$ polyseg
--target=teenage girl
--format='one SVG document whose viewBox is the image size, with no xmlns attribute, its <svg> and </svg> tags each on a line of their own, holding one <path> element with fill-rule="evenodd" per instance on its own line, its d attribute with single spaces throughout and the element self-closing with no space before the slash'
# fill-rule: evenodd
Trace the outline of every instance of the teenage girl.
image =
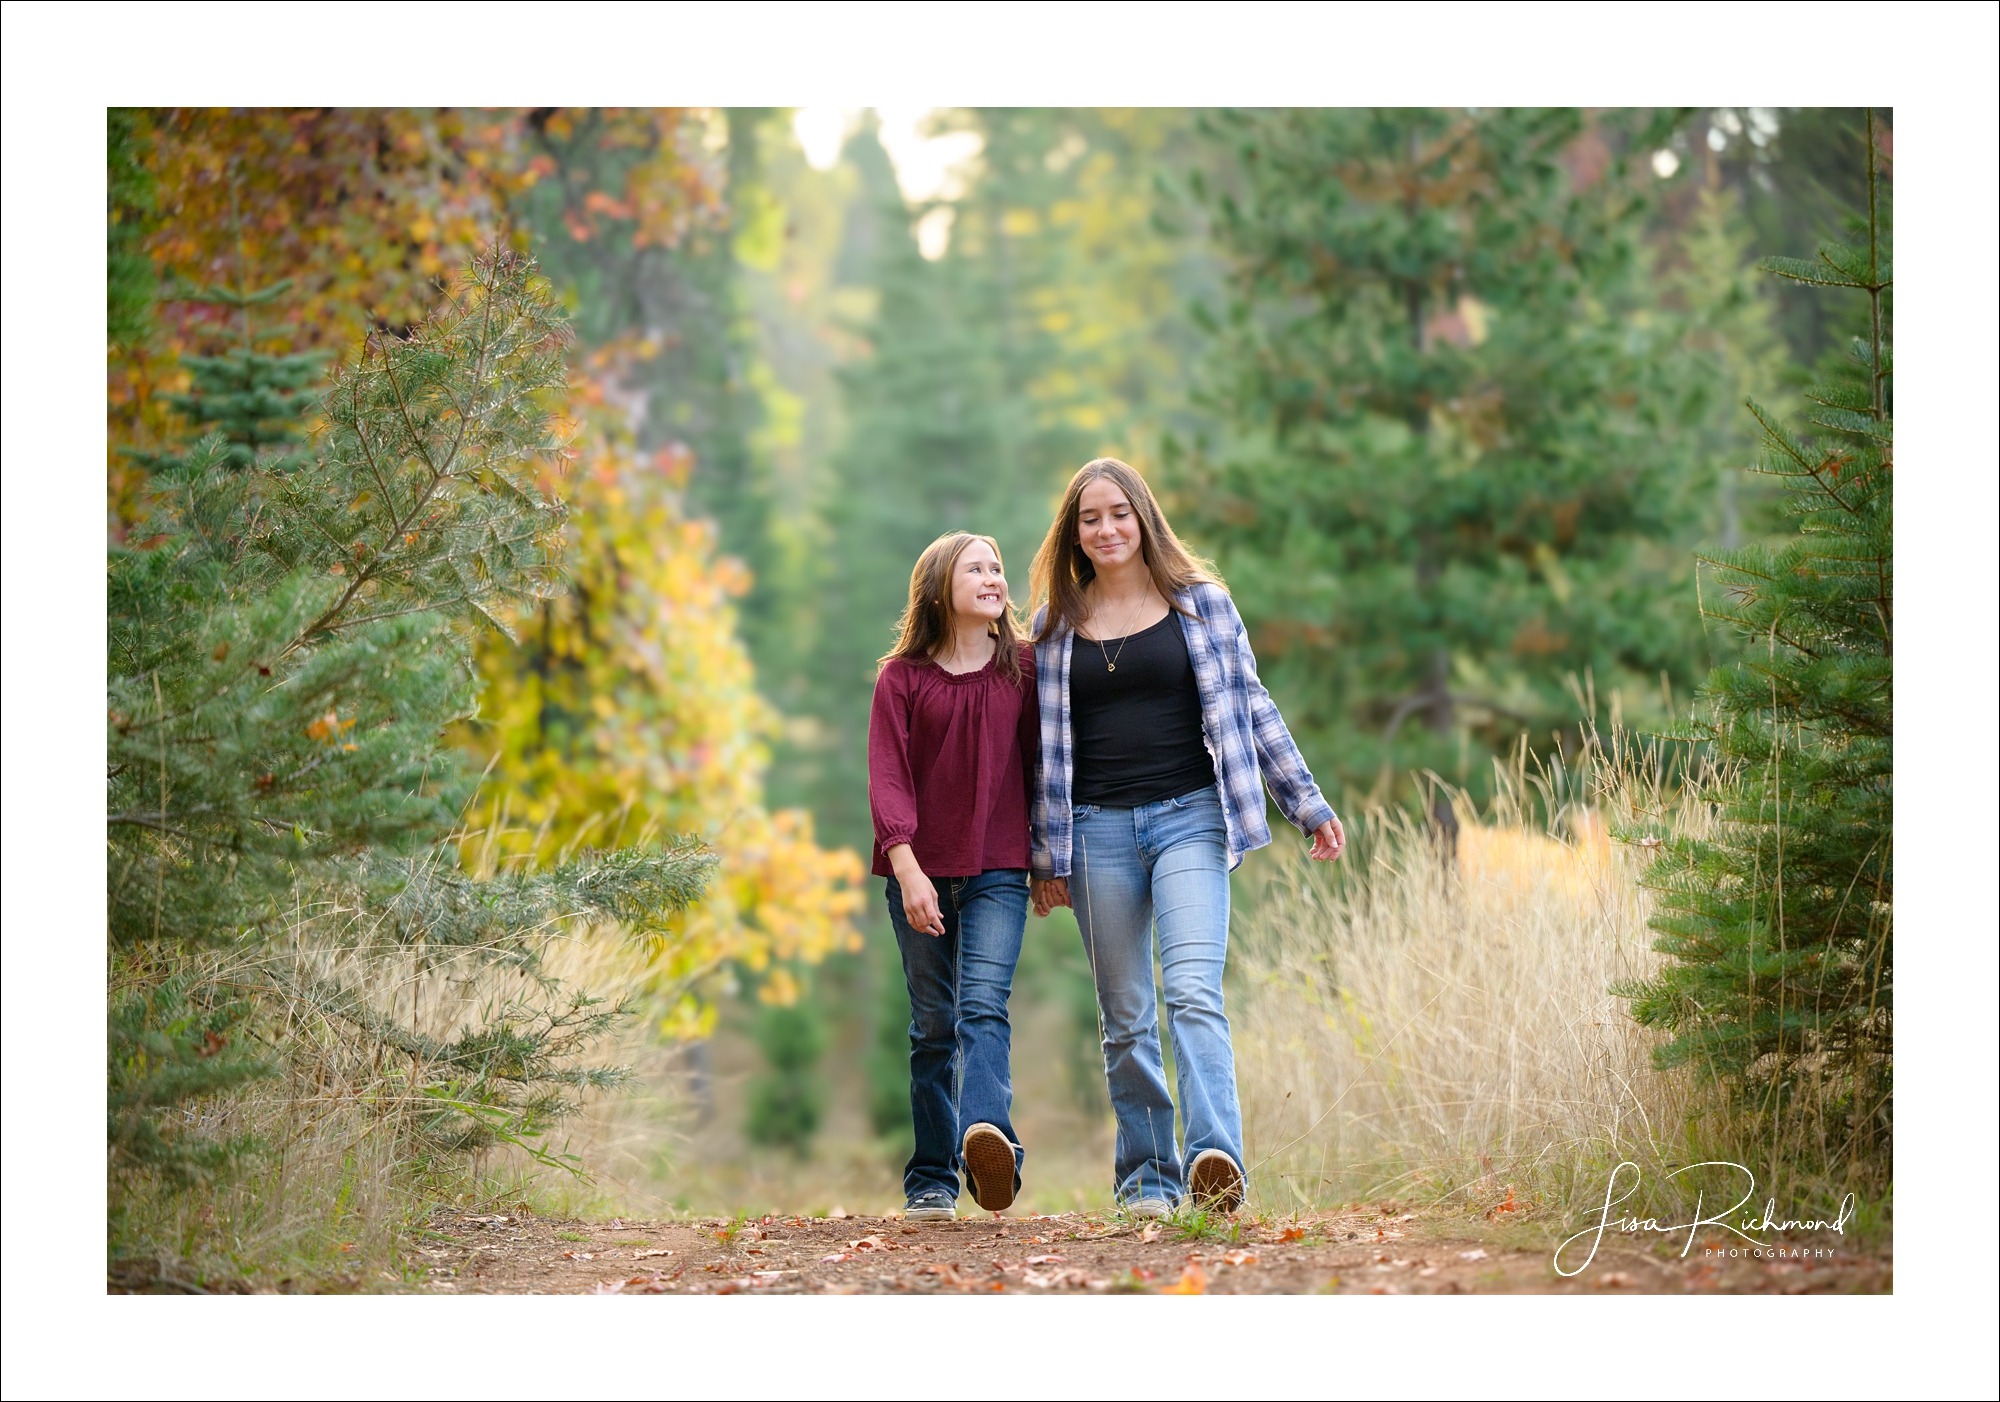
<svg viewBox="0 0 2000 1402">
<path fill-rule="evenodd" d="M 911 1097 L 915 1144 L 904 1178 L 907 1220 L 954 1219 L 962 1167 L 975 1204 L 995 1213 L 1014 1203 L 1023 1155 L 1012 1127 L 1008 998 L 1021 947 L 1029 896 L 1029 806 L 1037 756 L 1034 657 L 1016 622 L 998 548 L 991 538 L 960 531 L 940 536 L 917 560 L 896 646 L 881 660 L 869 728 L 869 788 L 875 839 L 873 873 L 882 877 L 909 990 Z"/>
</svg>

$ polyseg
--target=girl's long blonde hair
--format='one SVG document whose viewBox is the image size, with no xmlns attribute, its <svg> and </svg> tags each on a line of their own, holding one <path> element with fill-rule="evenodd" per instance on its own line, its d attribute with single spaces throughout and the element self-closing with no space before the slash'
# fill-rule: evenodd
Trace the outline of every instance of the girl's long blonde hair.
<svg viewBox="0 0 2000 1402">
<path fill-rule="evenodd" d="M 878 662 L 883 665 L 896 658 L 916 663 L 933 662 L 951 638 L 951 593 L 954 569 L 962 553 L 974 542 L 984 542 L 993 550 L 996 560 L 1003 558 L 993 537 L 953 530 L 940 536 L 921 553 L 912 571 L 908 601 L 897 628 L 898 635 L 894 646 Z M 995 665 L 999 673 L 1016 682 L 1023 676 L 1020 652 L 1025 639 L 1011 597 L 999 618 L 989 625 L 989 635 L 997 638 Z"/>
<path fill-rule="evenodd" d="M 1172 609 L 1186 613 L 1175 597 L 1197 583 L 1223 584 L 1210 562 L 1189 552 L 1171 528 L 1146 482 L 1134 468 L 1115 458 L 1104 457 L 1088 462 L 1072 476 L 1055 519 L 1031 566 L 1032 599 L 1048 607 L 1034 640 L 1039 643 L 1064 628 L 1075 630 L 1089 615 L 1084 591 L 1095 576 L 1095 567 L 1078 542 L 1081 494 L 1093 482 L 1108 478 L 1124 493 L 1139 524 L 1141 551 L 1156 589 Z"/>
</svg>

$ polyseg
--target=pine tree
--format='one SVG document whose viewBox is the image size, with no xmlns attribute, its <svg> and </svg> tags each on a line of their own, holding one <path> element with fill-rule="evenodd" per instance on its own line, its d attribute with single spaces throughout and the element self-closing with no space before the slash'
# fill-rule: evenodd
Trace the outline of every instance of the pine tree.
<svg viewBox="0 0 2000 1402">
<path fill-rule="evenodd" d="M 170 291 L 169 301 L 228 308 L 238 313 L 240 329 L 237 346 L 218 355 L 184 354 L 179 361 L 191 380 L 189 391 L 159 396 L 197 435 L 209 429 L 222 435 L 225 459 L 234 469 L 245 470 L 273 449 L 293 450 L 305 441 L 296 424 L 310 404 L 310 390 L 321 375 L 327 357 L 319 350 L 280 355 L 257 351 L 251 309 L 272 305 L 292 289 L 290 278 L 252 292 L 247 287 L 177 286 Z M 167 468 L 185 469 L 185 459 L 175 454 L 132 453 L 133 459 L 151 472 Z"/>
<path fill-rule="evenodd" d="M 1689 1065 L 1726 1087 L 1754 1137 L 1777 1157 L 1808 1147 L 1828 1165 L 1854 1164 L 1887 1151 L 1892 1121 L 1893 479 L 1889 221 L 1876 166 L 1879 128 L 1873 112 L 1865 117 L 1868 211 L 1849 243 L 1825 242 L 1814 260 L 1773 258 L 1764 265 L 1778 276 L 1809 287 L 1855 289 L 1867 297 L 1868 325 L 1852 342 L 1847 372 L 1811 388 L 1799 432 L 1751 401 L 1764 443 L 1759 469 L 1786 486 L 1794 536 L 1783 544 L 1704 556 L 1722 592 L 1705 591 L 1708 615 L 1741 634 L 1743 661 L 1710 674 L 1704 693 L 1712 716 L 1684 733 L 1710 746 L 1720 775 L 1698 797 L 1715 811 L 1715 831 L 1705 839 L 1667 839 L 1646 880 L 1659 894 L 1656 948 L 1672 961 L 1655 977 L 1624 989 L 1637 1020 L 1673 1034 L 1657 1055 L 1662 1066 Z"/>
<path fill-rule="evenodd" d="M 1427 769 L 1477 782 L 1479 754 L 1544 743 L 1579 718 L 1569 679 L 1587 675 L 1635 712 L 1667 676 L 1691 683 L 1699 638 L 1672 606 L 1684 581 L 1668 543 L 1691 534 L 1695 513 L 1672 349 L 1676 326 L 1653 313 L 1639 236 L 1644 208 L 1620 150 L 1651 148 L 1608 116 L 1588 121 L 1577 111 L 1409 111 L 1225 113 L 1211 127 L 1234 159 L 1195 187 L 1234 266 L 1235 297 L 1214 330 L 1213 401 L 1223 425 L 1213 442 L 1188 444 L 1171 475 L 1177 521 L 1216 556 L 1252 629 L 1262 671 L 1318 771 L 1380 792 L 1393 773 Z"/>
<path fill-rule="evenodd" d="M 541 945 L 571 917 L 659 933 L 704 888 L 712 858 L 688 842 L 481 882 L 463 875 L 450 837 L 474 783 L 443 737 L 475 704 L 469 630 L 559 587 L 563 504 L 547 465 L 562 450 L 550 417 L 566 383 L 569 334 L 549 288 L 526 259 L 502 251 L 476 261 L 433 317 L 404 336 L 374 333 L 357 361 L 337 371 L 317 407 L 326 426 L 311 452 L 294 451 L 268 400 L 234 399 L 255 443 L 211 431 L 190 452 L 158 459 L 146 519 L 109 560 L 108 892 L 111 971 L 108 1126 L 114 1197 L 137 1175 L 185 1180 L 218 1169 L 243 1145 L 211 1139 L 188 1109 L 301 1053 L 298 1019 L 322 1019 L 361 1060 L 395 1065 L 404 1125 L 433 1148 L 454 1152 L 503 1139 L 526 1143 L 588 1088 L 616 1082 L 617 1070 L 588 1063 L 590 1043 L 621 1012 L 565 990 L 540 970 Z M 418 970 L 511 969 L 524 991 L 437 1038 L 373 998 L 364 973 L 378 960 L 414 960 Z"/>
</svg>

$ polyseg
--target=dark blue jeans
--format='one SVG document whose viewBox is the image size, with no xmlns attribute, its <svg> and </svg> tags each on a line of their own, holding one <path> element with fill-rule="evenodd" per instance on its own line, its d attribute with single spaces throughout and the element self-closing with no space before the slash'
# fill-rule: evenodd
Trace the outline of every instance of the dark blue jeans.
<svg viewBox="0 0 2000 1402">
<path fill-rule="evenodd" d="M 907 1201 L 936 1190 L 959 1197 L 959 1149 L 965 1128 L 982 1122 L 994 1125 L 1011 1143 L 1018 1140 L 1011 1123 L 1009 992 L 1021 950 L 1029 900 L 1028 877 L 1024 870 L 993 870 L 975 876 L 934 878 L 945 934 L 939 937 L 913 930 L 906 920 L 900 883 L 892 876 L 885 882 L 889 910 L 903 962 L 912 1010 L 910 1037 L 911 1100 L 915 1145 L 903 1179 Z M 1016 1149 L 1017 1187 L 1023 1151 Z"/>
</svg>

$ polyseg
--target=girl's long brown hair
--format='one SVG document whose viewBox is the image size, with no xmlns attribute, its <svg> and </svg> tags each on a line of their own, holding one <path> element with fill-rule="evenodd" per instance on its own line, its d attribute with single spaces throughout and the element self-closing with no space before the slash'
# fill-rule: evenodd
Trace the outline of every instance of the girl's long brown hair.
<svg viewBox="0 0 2000 1402">
<path fill-rule="evenodd" d="M 951 604 L 953 573 L 958 559 L 973 542 L 985 542 L 1004 566 L 997 540 L 965 531 L 952 531 L 938 537 L 922 552 L 913 568 L 907 605 L 899 622 L 896 644 L 878 661 L 883 665 L 896 658 L 915 663 L 932 662 L 951 638 Z M 1010 597 L 1000 617 L 989 625 L 989 635 L 997 637 L 995 668 L 1010 680 L 1019 681 L 1023 675 L 1020 652 L 1025 640 Z"/>
<path fill-rule="evenodd" d="M 1210 563 L 1188 551 L 1169 525 L 1148 485 L 1135 469 L 1118 459 L 1097 458 L 1078 470 L 1069 483 L 1055 519 L 1031 566 L 1032 598 L 1049 606 L 1034 641 L 1041 642 L 1065 627 L 1074 630 L 1089 616 L 1084 591 L 1095 576 L 1095 567 L 1078 542 L 1081 495 L 1091 483 L 1107 478 L 1123 492 L 1140 526 L 1141 551 L 1156 589 L 1172 609 L 1186 613 L 1175 597 L 1197 583 L 1223 584 Z"/>
</svg>

